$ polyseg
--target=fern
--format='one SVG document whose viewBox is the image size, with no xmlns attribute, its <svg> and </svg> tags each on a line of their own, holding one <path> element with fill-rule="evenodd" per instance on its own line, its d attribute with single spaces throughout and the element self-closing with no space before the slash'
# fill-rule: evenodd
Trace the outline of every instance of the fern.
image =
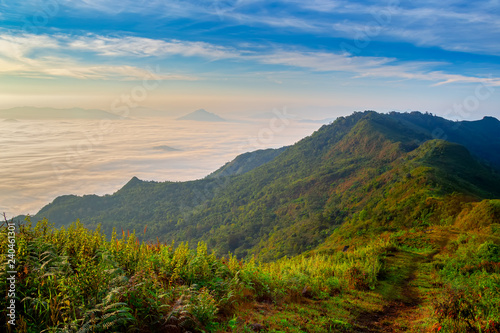
<svg viewBox="0 0 500 333">
<path fill-rule="evenodd" d="M 125 326 L 129 322 L 135 321 L 135 318 L 130 314 L 131 310 L 126 303 L 120 302 L 105 304 L 114 297 L 109 295 L 105 298 L 105 302 L 97 305 L 94 309 L 89 310 L 84 314 L 83 323 L 77 333 L 98 332 L 111 332 L 112 329 L 116 331 Z"/>
</svg>

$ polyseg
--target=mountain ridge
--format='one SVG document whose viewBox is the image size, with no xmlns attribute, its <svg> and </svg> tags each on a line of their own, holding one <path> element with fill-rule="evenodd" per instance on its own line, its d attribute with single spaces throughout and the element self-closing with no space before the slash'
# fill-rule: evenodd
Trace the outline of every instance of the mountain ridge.
<svg viewBox="0 0 500 333">
<path fill-rule="evenodd" d="M 457 192 L 476 201 L 499 196 L 500 182 L 497 172 L 483 164 L 463 146 L 433 138 L 430 130 L 419 130 L 417 126 L 409 126 L 397 116 L 367 111 L 339 118 L 332 124 L 323 126 L 310 136 L 285 149 L 273 158 L 243 173 L 225 176 L 188 182 L 171 183 L 144 182 L 135 178 L 115 194 L 105 197 L 67 197 L 65 204 L 45 206 L 34 218 L 48 217 L 59 226 L 79 218 L 87 225 L 94 227 L 103 222 L 103 230 L 109 233 L 113 226 L 125 229 L 136 229 L 148 224 L 148 230 L 163 241 L 173 240 L 195 242 L 203 239 L 220 253 L 234 252 L 239 258 L 258 253 L 265 261 L 303 252 L 321 244 L 339 225 L 351 220 L 369 221 L 383 228 L 408 225 L 423 218 L 422 212 L 431 211 L 429 218 L 445 218 L 438 208 L 425 205 L 429 197 L 441 198 L 446 202 Z M 425 121 L 434 120 L 437 125 L 454 123 L 440 118 L 428 118 L 424 114 Z M 454 136 L 460 139 L 466 135 L 457 129 Z M 485 145 L 496 142 L 486 136 Z M 422 113 L 412 115 L 419 123 Z M 455 213 L 445 217 L 457 218 Z M 466 134 L 471 128 L 464 126 Z M 464 162 L 463 169 L 457 162 Z M 495 160 L 485 156 L 487 161 Z"/>
</svg>

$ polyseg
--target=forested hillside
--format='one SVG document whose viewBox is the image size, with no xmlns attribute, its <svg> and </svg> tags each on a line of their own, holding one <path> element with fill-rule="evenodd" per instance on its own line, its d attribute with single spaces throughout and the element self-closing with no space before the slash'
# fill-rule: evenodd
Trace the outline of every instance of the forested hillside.
<svg viewBox="0 0 500 333">
<path fill-rule="evenodd" d="M 189 250 L 188 244 L 141 243 L 137 239 L 138 233 L 117 232 L 109 240 L 98 230 L 92 231 L 77 223 L 62 229 L 55 229 L 45 219 L 35 224 L 28 221 L 16 223 L 16 327 L 10 327 L 13 332 L 152 332 L 177 333 L 200 332 L 417 332 L 499 332 L 500 318 L 498 303 L 500 299 L 500 200 L 484 200 L 478 203 L 465 203 L 460 195 L 456 195 L 440 204 L 429 198 L 431 205 L 438 205 L 440 211 L 460 211 L 456 220 L 417 220 L 411 225 L 392 230 L 356 217 L 341 225 L 317 248 L 297 256 L 266 263 L 250 258 L 242 261 L 231 255 L 222 258 L 208 250 L 205 243 L 199 242 L 194 250 Z M 7 331 L 9 297 L 1 297 L 0 302 L 1 330 Z M 11 267 L 5 263 L 0 270 L 0 289 L 8 291 Z M 8 246 L 7 227 L 4 223 L 0 228 L 0 251 L 7 253 Z"/>
<path fill-rule="evenodd" d="M 187 182 L 145 182 L 134 178 L 116 193 L 102 197 L 92 195 L 80 197 L 74 196 L 59 197 L 36 214 L 35 219 L 48 218 L 57 226 L 66 225 L 78 219 L 86 226 L 94 228 L 101 223 L 103 231 L 109 235 L 113 227 L 129 231 L 148 229 L 143 239 L 166 241 L 189 241 L 194 244 L 201 239 L 220 253 L 233 252 L 240 258 L 256 253 L 267 260 L 300 253 L 318 245 L 342 223 L 356 219 L 362 222 L 372 221 L 384 228 L 407 226 L 419 220 L 456 218 L 456 213 L 441 217 L 437 204 L 429 205 L 427 198 L 439 198 L 438 202 L 446 201 L 453 192 L 462 193 L 465 202 L 498 197 L 500 192 L 500 179 L 495 168 L 498 154 L 500 122 L 492 117 L 474 122 L 454 122 L 430 115 L 415 112 L 408 114 L 392 113 L 388 115 L 367 111 L 340 118 L 287 149 L 260 151 L 244 154 L 204 179 Z M 451 142 L 467 144 L 467 148 Z"/>
<path fill-rule="evenodd" d="M 359 112 L 322 127 L 312 135 L 289 147 L 243 154 L 205 179 L 187 182 L 144 182 L 135 177 L 116 193 L 101 197 L 93 195 L 59 197 L 33 217 L 17 222 L 16 245 L 18 332 L 234 332 L 500 332 L 500 178 L 497 166 L 500 121 L 490 118 L 475 122 L 452 122 L 427 114 L 380 114 L 373 112 Z M 7 253 L 9 244 L 6 223 L 0 227 L 1 252 Z M 3 265 L 0 271 L 0 288 L 7 290 L 9 266 Z M 7 315 L 7 297 L 0 300 L 0 313 Z M 467 136 L 477 141 L 468 143 Z"/>
</svg>

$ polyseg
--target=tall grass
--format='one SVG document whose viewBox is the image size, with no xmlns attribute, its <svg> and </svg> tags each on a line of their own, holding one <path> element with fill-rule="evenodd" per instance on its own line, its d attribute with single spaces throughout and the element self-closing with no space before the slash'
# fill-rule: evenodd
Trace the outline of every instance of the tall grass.
<svg viewBox="0 0 500 333">
<path fill-rule="evenodd" d="M 16 235 L 17 245 L 17 311 L 19 332 L 63 332 L 157 331 L 174 326 L 183 331 L 215 331 L 230 321 L 238 305 L 245 302 L 262 301 L 277 303 L 302 297 L 322 299 L 351 288 L 362 289 L 374 288 L 381 265 L 380 256 L 387 244 L 381 241 L 346 253 L 304 255 L 291 258 L 285 258 L 273 263 L 261 263 L 253 259 L 242 261 L 231 255 L 226 258 L 208 252 L 206 243 L 200 242 L 195 250 L 190 250 L 187 244 L 141 244 L 134 233 L 114 231 L 110 241 L 98 230 L 90 231 L 77 222 L 67 228 L 55 229 L 45 220 L 32 224 L 28 221 L 21 225 Z M 0 289 L 6 291 L 6 265 L 2 265 L 0 272 Z M 6 230 L 0 230 L 0 250 L 5 254 L 7 245 Z M 6 319 L 7 298 L 0 298 L 0 314 Z"/>
</svg>

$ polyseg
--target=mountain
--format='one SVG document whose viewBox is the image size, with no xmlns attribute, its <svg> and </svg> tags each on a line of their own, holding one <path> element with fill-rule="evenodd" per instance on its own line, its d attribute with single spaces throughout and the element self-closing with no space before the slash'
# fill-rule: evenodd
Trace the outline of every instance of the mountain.
<svg viewBox="0 0 500 333">
<path fill-rule="evenodd" d="M 340 118 L 292 146 L 242 154 L 206 178 L 189 182 L 146 182 L 134 177 L 113 195 L 61 196 L 42 209 L 35 218 L 49 216 L 50 220 L 19 224 L 16 234 L 17 293 L 23 297 L 24 307 L 18 307 L 19 324 L 30 331 L 107 332 L 256 332 L 499 332 L 500 322 L 500 175 L 496 165 L 498 120 L 489 117 L 473 122 L 453 122 L 427 114 L 383 114 L 367 111 Z M 4 231 L 0 246 L 2 253 L 9 253 L 8 233 Z M 9 309 L 10 300 L 0 297 L 0 308 Z M 8 288 L 9 280 L 3 277 L 0 288 Z M 80 216 L 83 223 L 67 223 Z M 477 141 L 466 142 L 467 135 Z M 9 331 L 6 323 L 0 330 Z"/>
<path fill-rule="evenodd" d="M 211 113 L 203 109 L 199 109 L 186 115 L 176 119 L 179 120 L 191 120 L 195 121 L 214 122 L 221 122 L 226 121 L 225 119 L 213 113 Z"/>
<path fill-rule="evenodd" d="M 14 108 L 0 110 L 0 118 L 9 119 L 24 119 L 37 120 L 60 119 L 122 119 L 122 117 L 102 110 L 92 109 L 73 108 L 69 109 L 44 108 L 34 107 L 16 107 Z"/>
<path fill-rule="evenodd" d="M 152 148 L 155 150 L 159 150 L 169 152 L 177 151 L 181 151 L 181 150 L 176 148 L 165 145 L 159 145 L 161 146 L 156 146 Z"/>
<path fill-rule="evenodd" d="M 495 167 L 500 169 L 500 154 L 496 153 L 500 151 L 500 135 L 498 135 L 500 128 L 500 121 L 492 117 L 484 117 L 483 119 L 475 121 L 464 121 L 454 122 L 427 114 L 423 114 L 418 112 L 406 113 L 400 113 L 392 112 L 389 116 L 402 122 L 406 126 L 418 132 L 424 133 L 428 136 L 453 142 L 463 145 L 481 159 Z"/>
<path fill-rule="evenodd" d="M 263 151 L 241 155 L 205 179 L 188 182 L 145 182 L 135 178 L 114 194 L 105 196 L 67 196 L 59 197 L 36 214 L 35 219 L 47 217 L 57 225 L 65 225 L 79 218 L 86 226 L 95 227 L 101 222 L 103 231 L 110 234 L 113 227 L 133 230 L 147 227 L 149 239 L 189 241 L 191 245 L 202 239 L 220 253 L 234 252 L 239 258 L 255 254 L 265 261 L 304 252 L 320 245 L 340 226 L 350 221 L 384 230 L 390 230 L 425 223 L 454 220 L 467 204 L 500 197 L 500 179 L 498 170 L 492 167 L 498 157 L 496 129 L 500 130 L 498 121 L 489 119 L 476 122 L 457 123 L 433 116 L 419 113 L 405 114 L 381 114 L 371 111 L 367 111 L 340 118 L 293 145 L 280 151 Z M 437 139 L 432 134 L 432 127 L 440 128 L 449 141 Z M 451 140 L 460 141 L 468 135 L 479 140 L 466 146 Z"/>
</svg>

